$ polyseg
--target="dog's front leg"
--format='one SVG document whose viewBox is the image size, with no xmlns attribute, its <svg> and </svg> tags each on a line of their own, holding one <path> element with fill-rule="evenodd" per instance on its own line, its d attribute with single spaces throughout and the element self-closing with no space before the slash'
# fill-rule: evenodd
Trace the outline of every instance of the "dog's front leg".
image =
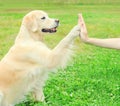
<svg viewBox="0 0 120 106">
<path fill-rule="evenodd" d="M 43 89 L 41 88 L 37 88 L 39 89 L 35 89 L 33 93 L 33 97 L 35 100 L 36 101 L 44 102 L 45 97 L 43 91 Z"/>
<path fill-rule="evenodd" d="M 70 57 L 72 52 L 71 52 L 70 48 L 71 50 L 71 45 L 72 45 L 74 40 L 80 33 L 80 28 L 77 24 L 77 26 L 75 26 L 65 38 L 52 50 L 50 51 L 49 52 L 45 57 L 44 62 L 45 60 L 44 66 L 48 72 L 49 71 L 57 68 L 58 66 L 63 67 L 65 66 L 67 61 L 68 61 Z M 42 88 L 42 84 L 41 86 L 42 83 L 44 86 L 44 82 L 46 82 L 43 80 L 38 81 L 38 82 L 33 92 L 33 93 L 35 100 L 40 101 L 42 101 L 43 102 L 45 98 L 44 95 Z"/>
<path fill-rule="evenodd" d="M 80 35 L 80 26 L 78 25 L 76 25 L 64 39 L 52 50 L 47 59 L 47 66 L 50 70 L 51 69 L 55 68 L 59 66 L 62 67 L 64 67 L 71 56 L 72 52 L 71 51 L 71 45 L 72 45 L 75 38 L 79 35 Z"/>
<path fill-rule="evenodd" d="M 4 95 L 0 90 L 0 106 L 4 105 L 3 104 Z"/>
<path fill-rule="evenodd" d="M 0 106 L 13 106 L 15 105 L 10 104 L 5 100 L 5 96 L 2 92 L 1 90 L 0 93 Z"/>
<path fill-rule="evenodd" d="M 37 80 L 36 80 L 34 88 L 32 93 L 33 95 L 33 97 L 35 101 L 44 102 L 45 100 L 44 91 L 43 93 L 43 88 L 45 84 L 45 82 L 47 78 L 47 73 L 45 76 L 43 73 L 42 77 L 44 77 L 39 80 L 39 76 L 40 78 L 39 74 L 37 79 L 36 77 Z"/>
</svg>

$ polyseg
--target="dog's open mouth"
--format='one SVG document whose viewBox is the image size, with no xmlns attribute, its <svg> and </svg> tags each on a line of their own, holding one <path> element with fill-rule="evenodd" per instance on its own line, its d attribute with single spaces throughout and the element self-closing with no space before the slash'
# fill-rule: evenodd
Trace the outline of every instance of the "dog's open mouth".
<svg viewBox="0 0 120 106">
<path fill-rule="evenodd" d="M 46 32 L 53 33 L 57 32 L 57 27 L 52 28 L 48 29 L 50 28 L 44 28 L 43 27 L 42 32 Z"/>
</svg>

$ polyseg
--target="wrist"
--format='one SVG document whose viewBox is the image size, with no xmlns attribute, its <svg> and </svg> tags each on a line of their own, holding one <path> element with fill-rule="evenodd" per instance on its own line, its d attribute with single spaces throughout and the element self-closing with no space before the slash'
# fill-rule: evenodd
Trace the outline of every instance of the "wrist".
<svg viewBox="0 0 120 106">
<path fill-rule="evenodd" d="M 86 43 L 90 43 L 90 38 L 86 38 L 84 42 Z"/>
<path fill-rule="evenodd" d="M 86 37 L 85 38 L 81 38 L 82 41 L 86 43 L 89 43 L 90 42 L 90 38 Z"/>
</svg>

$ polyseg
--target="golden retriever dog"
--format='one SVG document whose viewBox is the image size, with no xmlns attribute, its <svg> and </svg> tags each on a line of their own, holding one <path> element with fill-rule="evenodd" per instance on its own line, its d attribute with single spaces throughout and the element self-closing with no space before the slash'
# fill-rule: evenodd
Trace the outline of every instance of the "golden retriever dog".
<svg viewBox="0 0 120 106">
<path fill-rule="evenodd" d="M 80 29 L 79 25 L 76 25 L 64 39 L 60 41 L 60 42 L 55 48 L 51 49 L 50 49 L 44 44 L 42 40 L 43 36 L 47 33 L 55 33 L 59 24 L 59 20 L 57 19 L 53 19 L 49 18 L 47 14 L 43 11 L 39 10 L 36 10 L 29 13 L 25 16 L 24 17 L 21 25 L 20 30 L 17 36 L 14 44 L 0 62 L 0 106 L 13 106 L 18 103 L 22 101 L 29 92 L 32 92 L 36 101 L 44 101 L 44 95 L 43 90 L 42 90 L 46 80 L 47 80 L 48 74 L 59 67 L 64 67 L 69 60 L 72 54 L 71 49 L 74 40 L 80 33 Z"/>
</svg>

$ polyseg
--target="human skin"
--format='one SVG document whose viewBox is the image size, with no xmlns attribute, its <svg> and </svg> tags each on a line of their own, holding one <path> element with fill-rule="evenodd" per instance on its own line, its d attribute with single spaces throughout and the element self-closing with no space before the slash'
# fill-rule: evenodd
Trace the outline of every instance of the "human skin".
<svg viewBox="0 0 120 106">
<path fill-rule="evenodd" d="M 81 28 L 81 32 L 80 37 L 82 41 L 86 43 L 91 44 L 102 47 L 106 48 L 119 49 L 120 49 L 120 38 L 108 38 L 104 39 L 94 38 L 89 37 L 88 34 L 84 19 L 83 18 L 82 14 L 79 14 L 79 17 L 78 22 Z"/>
</svg>

